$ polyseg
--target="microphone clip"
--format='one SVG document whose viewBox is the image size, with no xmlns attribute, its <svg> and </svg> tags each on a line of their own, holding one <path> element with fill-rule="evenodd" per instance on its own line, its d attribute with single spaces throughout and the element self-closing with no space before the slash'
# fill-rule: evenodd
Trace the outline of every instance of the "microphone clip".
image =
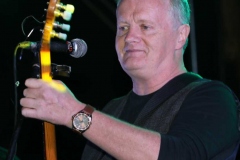
<svg viewBox="0 0 240 160">
<path fill-rule="evenodd" d="M 51 63 L 51 75 L 52 77 L 57 76 L 59 76 L 70 77 L 71 67 L 71 66 L 64 65 L 60 65 L 53 63 Z"/>
</svg>

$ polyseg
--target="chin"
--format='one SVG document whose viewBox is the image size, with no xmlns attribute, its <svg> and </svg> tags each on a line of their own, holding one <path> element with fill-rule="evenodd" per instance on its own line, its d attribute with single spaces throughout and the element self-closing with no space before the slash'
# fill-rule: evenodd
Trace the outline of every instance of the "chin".
<svg viewBox="0 0 240 160">
<path fill-rule="evenodd" d="M 144 67 L 133 65 L 125 65 L 121 67 L 123 68 L 123 70 L 129 75 L 134 75 L 140 73 L 138 72 L 142 72 L 142 68 Z"/>
<path fill-rule="evenodd" d="M 146 64 L 141 62 L 140 58 L 139 60 L 135 59 L 129 59 L 131 58 L 127 59 L 126 61 L 121 62 L 122 69 L 123 68 L 129 70 L 141 69 L 142 68 L 145 66 L 146 66 Z"/>
</svg>

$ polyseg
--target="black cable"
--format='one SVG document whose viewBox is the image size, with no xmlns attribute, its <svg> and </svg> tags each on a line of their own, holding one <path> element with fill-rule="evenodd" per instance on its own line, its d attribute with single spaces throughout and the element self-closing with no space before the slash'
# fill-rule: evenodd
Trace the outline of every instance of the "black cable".
<svg viewBox="0 0 240 160">
<path fill-rule="evenodd" d="M 14 130 L 12 138 L 10 144 L 10 148 L 8 149 L 7 160 L 11 160 L 15 157 L 17 148 L 17 141 L 18 137 L 21 127 L 23 120 L 23 118 L 21 114 L 19 117 L 18 112 L 18 96 L 17 87 L 19 86 L 19 82 L 17 80 L 17 61 L 16 63 L 17 58 L 16 58 L 18 47 L 19 49 L 19 45 L 15 48 L 14 55 L 13 63 L 13 67 L 14 89 Z"/>
<path fill-rule="evenodd" d="M 7 158 L 6 160 L 13 160 L 16 154 L 17 148 L 17 142 L 18 138 L 21 128 L 23 121 L 24 117 L 23 119 L 23 116 L 20 115 L 17 122 L 14 133 L 13 134 L 10 144 L 10 149 L 9 147 Z"/>
<path fill-rule="evenodd" d="M 20 83 L 18 80 L 17 71 L 17 52 L 19 48 L 21 48 L 20 43 L 19 43 L 15 49 L 14 53 L 13 62 L 13 70 L 14 88 L 14 129 L 12 137 L 10 143 L 10 147 L 9 147 L 7 156 L 7 160 L 14 160 L 12 159 L 16 156 L 17 148 L 17 143 L 18 137 L 20 132 L 24 117 L 20 114 L 18 112 L 19 105 L 18 104 L 18 87 Z M 36 27 L 32 29 L 26 38 L 26 40 L 27 40 L 35 29 L 39 27 Z M 21 60 L 23 51 L 21 49 L 20 57 L 19 61 L 20 60 Z"/>
</svg>

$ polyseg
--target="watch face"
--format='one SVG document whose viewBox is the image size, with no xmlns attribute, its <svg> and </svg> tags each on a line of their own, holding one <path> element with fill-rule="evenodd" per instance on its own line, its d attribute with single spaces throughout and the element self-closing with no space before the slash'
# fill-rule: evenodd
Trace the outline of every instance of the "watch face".
<svg viewBox="0 0 240 160">
<path fill-rule="evenodd" d="M 75 128 L 76 129 L 80 131 L 85 131 L 90 126 L 91 122 L 91 117 L 89 116 L 85 113 L 79 113 L 74 117 L 73 121 L 73 125 Z"/>
</svg>

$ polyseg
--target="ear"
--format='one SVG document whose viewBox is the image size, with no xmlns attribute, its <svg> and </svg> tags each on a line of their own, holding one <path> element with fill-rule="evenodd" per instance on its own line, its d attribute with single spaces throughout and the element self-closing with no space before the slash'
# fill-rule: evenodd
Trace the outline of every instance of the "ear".
<svg viewBox="0 0 240 160">
<path fill-rule="evenodd" d="M 178 29 L 178 37 L 176 47 L 176 49 L 180 49 L 183 48 L 184 44 L 185 45 L 187 39 L 190 32 L 190 26 L 187 24 L 183 24 L 185 25 L 181 25 Z"/>
</svg>

